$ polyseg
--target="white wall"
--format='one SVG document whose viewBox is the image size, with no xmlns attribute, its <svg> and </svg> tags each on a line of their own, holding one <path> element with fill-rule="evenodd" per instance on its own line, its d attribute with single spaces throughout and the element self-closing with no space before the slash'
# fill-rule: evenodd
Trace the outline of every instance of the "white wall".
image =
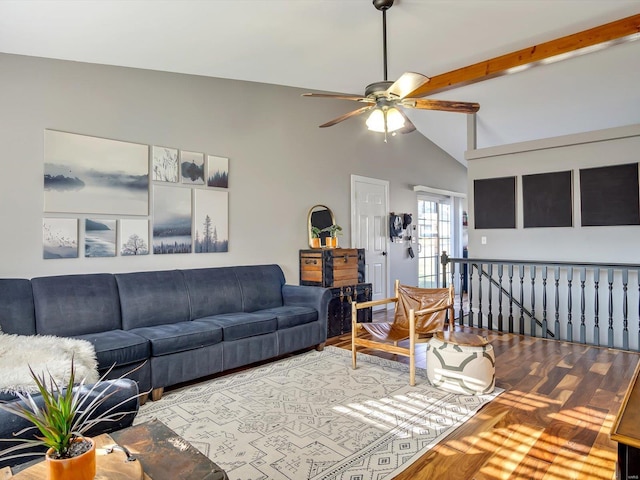
<svg viewBox="0 0 640 480">
<path fill-rule="evenodd" d="M 640 147 L 640 124 L 617 128 L 479 150 L 468 152 L 469 230 L 469 256 L 475 258 L 510 259 L 614 263 L 640 263 L 638 248 L 639 226 L 581 227 L 579 177 L 579 169 L 638 162 Z M 573 170 L 573 227 L 561 228 L 522 228 L 522 175 L 560 171 Z M 490 229 L 478 230 L 474 228 L 473 182 L 477 179 L 502 177 L 517 176 L 516 197 L 516 229 Z M 486 237 L 486 245 L 481 243 L 482 237 Z"/>
<path fill-rule="evenodd" d="M 412 188 L 417 184 L 457 191 L 466 190 L 466 169 L 417 132 L 392 138 L 385 145 L 380 135 L 367 132 L 361 117 L 324 130 L 317 126 L 356 107 L 348 102 L 301 98 L 302 89 L 150 71 L 0 54 L 0 167 L 0 218 L 3 232 L 0 243 L 0 277 L 23 277 L 88 272 L 111 272 L 266 263 L 280 263 L 289 283 L 298 283 L 298 249 L 307 248 L 306 222 L 308 209 L 316 203 L 331 207 L 344 230 L 340 245 L 349 246 L 350 174 L 390 180 L 390 211 L 416 212 L 416 198 Z M 170 147 L 230 157 L 229 217 L 230 221 L 229 252 L 217 254 L 152 255 L 141 257 L 90 258 L 42 260 L 43 174 L 43 140 L 45 128 L 138 143 Z M 391 251 L 391 276 L 409 284 L 416 281 L 417 261 L 408 259 L 404 251 Z"/>
</svg>

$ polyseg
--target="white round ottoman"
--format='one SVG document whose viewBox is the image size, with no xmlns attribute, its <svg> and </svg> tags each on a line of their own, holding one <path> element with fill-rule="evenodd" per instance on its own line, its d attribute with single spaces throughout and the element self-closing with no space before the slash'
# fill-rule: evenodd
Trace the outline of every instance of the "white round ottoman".
<svg viewBox="0 0 640 480">
<path fill-rule="evenodd" d="M 438 332 L 431 339 L 428 346 L 426 366 L 428 379 L 434 386 L 453 393 L 466 394 L 483 394 L 492 392 L 495 385 L 495 357 L 492 347 L 485 338 L 477 335 L 461 332 Z"/>
</svg>

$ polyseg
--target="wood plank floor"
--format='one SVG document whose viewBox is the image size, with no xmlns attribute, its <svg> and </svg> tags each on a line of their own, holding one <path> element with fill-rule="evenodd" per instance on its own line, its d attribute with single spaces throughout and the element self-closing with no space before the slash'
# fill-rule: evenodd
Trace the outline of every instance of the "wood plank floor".
<svg viewBox="0 0 640 480">
<path fill-rule="evenodd" d="M 469 328 L 463 330 L 486 335 L 493 346 L 496 357 L 496 384 L 506 390 L 467 422 L 396 478 L 400 480 L 432 479 L 447 480 L 543 479 L 548 480 L 586 479 L 593 480 L 609 480 L 614 479 L 617 444 L 609 439 L 609 430 L 640 358 L 638 354 L 608 349 Z M 327 344 L 350 349 L 350 334 L 329 339 Z M 426 357 L 426 344 L 418 345 L 418 366 L 424 368 Z M 404 357 L 363 349 L 362 352 L 407 362 Z"/>
</svg>

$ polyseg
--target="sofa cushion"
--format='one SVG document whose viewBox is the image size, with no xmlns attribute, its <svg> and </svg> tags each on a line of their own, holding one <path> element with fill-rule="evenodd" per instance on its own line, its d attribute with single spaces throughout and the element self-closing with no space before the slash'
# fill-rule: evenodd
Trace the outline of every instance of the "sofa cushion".
<svg viewBox="0 0 640 480">
<path fill-rule="evenodd" d="M 222 342 L 222 327 L 211 323 L 201 323 L 188 321 L 172 324 L 168 324 L 149 327 L 143 327 L 131 330 L 131 332 L 146 338 L 150 341 L 151 347 L 151 355 L 155 357 L 178 352 L 200 348 Z"/>
<path fill-rule="evenodd" d="M 36 324 L 36 332 L 43 335 L 74 336 L 107 331 L 121 328 L 120 306 L 117 288 L 113 274 L 79 274 L 78 275 L 56 276 L 35 278 L 31 281 L 34 297 Z"/>
<path fill-rule="evenodd" d="M 275 332 L 277 329 L 277 321 L 275 315 L 271 313 L 257 312 L 252 313 L 242 312 L 237 312 L 202 318 L 194 321 L 193 323 L 211 323 L 222 328 L 224 342 Z"/>
<path fill-rule="evenodd" d="M 189 296 L 191 309 L 191 319 L 195 319 L 220 314 L 238 312 L 242 312 L 242 296 L 240 286 L 233 267 L 224 267 L 220 268 L 192 269 L 183 270 L 183 273 Z"/>
<path fill-rule="evenodd" d="M 283 306 L 282 287 L 285 282 L 284 275 L 281 269 L 278 265 L 262 265 L 260 266 L 247 266 L 235 267 L 235 271 L 241 289 L 243 302 L 242 310 L 246 312 L 253 312 L 269 308 Z"/>
<path fill-rule="evenodd" d="M 30 335 L 36 334 L 34 305 L 31 282 L 25 279 L 0 279 L 0 331 L 11 334 Z"/>
<path fill-rule="evenodd" d="M 76 336 L 75 338 L 86 340 L 92 343 L 95 349 L 99 368 L 101 370 L 111 367 L 114 363 L 118 365 L 126 365 L 146 360 L 150 355 L 150 345 L 147 339 L 127 331 L 119 330 L 108 331 Z"/>
<path fill-rule="evenodd" d="M 183 276 L 180 271 L 174 270 L 170 271 L 156 271 L 115 274 L 122 308 L 122 329 L 127 330 L 143 327 L 188 321 L 190 315 L 189 300 Z"/>
<path fill-rule="evenodd" d="M 314 308 L 301 306 L 284 306 L 263 310 L 262 312 L 267 313 L 271 313 L 276 316 L 277 320 L 278 329 L 284 329 L 313 322 L 317 320 L 318 314 Z"/>
</svg>

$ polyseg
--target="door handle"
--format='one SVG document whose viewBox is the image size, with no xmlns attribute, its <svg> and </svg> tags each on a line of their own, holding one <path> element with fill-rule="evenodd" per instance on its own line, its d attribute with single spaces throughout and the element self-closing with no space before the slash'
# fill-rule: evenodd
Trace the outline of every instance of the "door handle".
<svg viewBox="0 0 640 480">
<path fill-rule="evenodd" d="M 387 255 L 387 252 L 386 251 L 382 251 L 382 255 L 385 256 Z"/>
</svg>

